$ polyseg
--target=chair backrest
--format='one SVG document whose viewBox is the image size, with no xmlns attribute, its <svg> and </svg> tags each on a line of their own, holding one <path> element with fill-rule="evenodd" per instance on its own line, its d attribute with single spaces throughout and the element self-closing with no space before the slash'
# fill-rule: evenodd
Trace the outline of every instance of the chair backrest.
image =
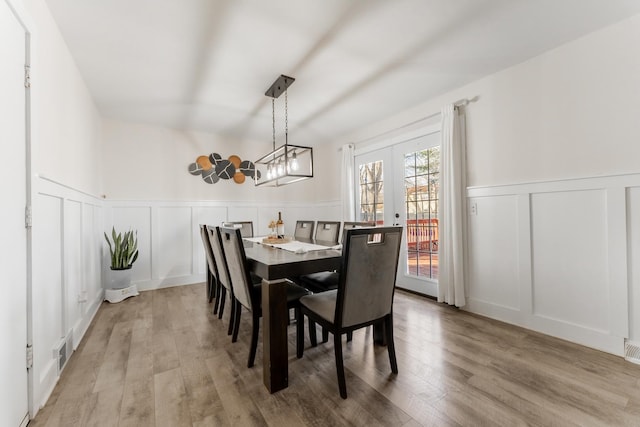
<svg viewBox="0 0 640 427">
<path fill-rule="evenodd" d="M 345 230 L 357 228 L 371 227 L 375 227 L 376 225 L 375 221 L 361 222 L 351 222 L 345 221 L 343 224 L 343 232 Z"/>
<path fill-rule="evenodd" d="M 253 221 L 234 221 L 232 222 L 225 222 L 221 225 L 224 227 L 228 227 L 239 226 L 240 228 L 242 238 L 243 237 L 254 237 L 253 225 Z"/>
<path fill-rule="evenodd" d="M 251 280 L 249 271 L 247 267 L 246 255 L 242 241 L 241 230 L 234 228 L 221 227 L 220 232 L 222 245 L 226 259 L 234 296 L 244 307 L 251 311 L 254 309 L 254 303 L 257 303 L 254 287 Z"/>
<path fill-rule="evenodd" d="M 200 233 L 204 248 L 206 256 L 207 262 L 207 266 L 210 272 L 216 279 L 218 274 L 213 254 L 210 240 L 207 231 L 207 226 L 204 224 L 200 224 Z"/>
<path fill-rule="evenodd" d="M 314 235 L 315 240 L 337 244 L 340 232 L 341 227 L 341 222 L 337 221 L 318 221 L 316 226 L 315 237 Z"/>
<path fill-rule="evenodd" d="M 389 227 L 348 229 L 343 250 L 340 277 L 336 303 L 335 322 L 342 327 L 346 327 L 358 325 L 382 318 L 391 312 L 402 236 L 402 227 Z"/>
<path fill-rule="evenodd" d="M 227 264 L 222 247 L 222 245 L 219 228 L 221 227 L 213 226 L 207 226 L 207 229 L 214 259 L 216 264 L 218 273 L 217 277 L 220 282 L 228 291 L 232 291 Z"/>
<path fill-rule="evenodd" d="M 341 240 L 343 244 L 346 236 L 346 230 L 350 229 L 359 228 L 371 227 L 375 227 L 376 225 L 375 221 L 361 222 L 353 222 L 345 221 L 344 223 L 343 221 L 342 235 L 343 233 Z"/>
<path fill-rule="evenodd" d="M 313 221 L 308 221 L 300 220 L 296 222 L 294 234 L 294 239 L 300 238 L 305 239 L 312 239 L 313 235 L 314 228 L 315 222 Z"/>
</svg>

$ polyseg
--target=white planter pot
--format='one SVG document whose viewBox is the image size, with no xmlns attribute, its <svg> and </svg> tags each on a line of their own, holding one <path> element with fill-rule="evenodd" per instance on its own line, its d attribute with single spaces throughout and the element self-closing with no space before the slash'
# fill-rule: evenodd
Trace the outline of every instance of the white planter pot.
<svg viewBox="0 0 640 427">
<path fill-rule="evenodd" d="M 118 289 L 125 288 L 129 286 L 131 282 L 132 268 L 121 270 L 117 270 L 109 269 L 107 272 L 107 281 L 106 288 L 111 289 Z"/>
<path fill-rule="evenodd" d="M 105 292 L 105 300 L 112 303 L 120 302 L 126 298 L 139 295 L 136 285 L 131 285 L 132 268 L 122 270 L 115 270 L 109 269 L 106 276 L 107 282 Z"/>
</svg>

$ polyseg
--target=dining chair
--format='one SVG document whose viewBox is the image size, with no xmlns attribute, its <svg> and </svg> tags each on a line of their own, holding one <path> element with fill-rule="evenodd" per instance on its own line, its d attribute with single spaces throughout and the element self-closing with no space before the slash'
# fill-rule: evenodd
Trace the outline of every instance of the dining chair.
<svg viewBox="0 0 640 427">
<path fill-rule="evenodd" d="M 219 283 L 217 278 L 218 274 L 209 237 L 207 233 L 207 226 L 204 224 L 200 224 L 200 233 L 204 248 L 206 257 L 207 271 L 206 269 L 207 296 L 208 302 L 211 303 L 219 294 Z"/>
<path fill-rule="evenodd" d="M 333 334 L 335 359 L 340 395 L 343 399 L 347 398 L 342 349 L 342 335 L 370 325 L 378 325 L 384 329 L 391 369 L 394 374 L 398 373 L 393 336 L 393 300 L 402 234 L 402 227 L 383 227 L 354 229 L 347 230 L 342 256 L 338 288 L 332 291 L 301 297 L 296 326 L 297 339 L 296 352 L 298 359 L 303 356 L 304 333 L 303 322 L 305 315 Z"/>
<path fill-rule="evenodd" d="M 313 221 L 297 220 L 294 233 L 294 239 L 312 239 L 313 235 L 315 222 Z"/>
<path fill-rule="evenodd" d="M 338 279 L 339 275 L 337 272 L 329 271 L 324 271 L 301 276 L 296 278 L 296 282 L 314 293 L 324 292 L 330 290 L 337 289 L 338 285 Z M 370 227 L 375 227 L 376 223 L 372 221 L 370 222 L 343 222 L 342 239 L 343 243 L 346 235 L 346 231 L 350 229 Z M 323 342 L 324 340 L 326 343 L 327 335 L 323 332 Z"/>
<path fill-rule="evenodd" d="M 249 265 L 247 261 L 241 233 L 239 229 L 222 227 L 220 231 L 222 245 L 236 302 L 233 336 L 232 341 L 236 342 L 240 324 L 242 306 L 252 313 L 252 332 L 247 366 L 251 368 L 254 364 L 258 341 L 260 317 L 262 316 L 261 303 L 261 284 L 252 283 Z M 302 296 L 309 295 L 308 291 L 288 280 L 287 285 L 287 309 L 294 308 L 296 312 L 296 318 L 301 318 L 299 311 L 299 301 Z"/>
<path fill-rule="evenodd" d="M 233 331 L 233 321 L 235 317 L 235 300 L 231 284 L 229 273 L 222 246 L 222 242 L 220 232 L 220 227 L 216 226 L 208 226 L 207 229 L 212 250 L 218 273 L 218 281 L 220 285 L 219 289 L 220 293 L 216 300 L 214 308 L 214 314 L 217 313 L 220 320 L 223 315 L 225 300 L 228 292 L 231 308 L 228 331 L 228 335 L 231 335 Z"/>
<path fill-rule="evenodd" d="M 337 244 L 341 226 L 341 222 L 337 221 L 317 221 L 314 239 L 318 241 L 327 242 L 333 244 Z"/>
<path fill-rule="evenodd" d="M 344 240 L 344 235 L 346 234 L 346 230 L 351 229 L 358 228 L 375 227 L 376 225 L 375 221 L 362 221 L 358 222 L 350 221 L 345 221 L 342 228 L 343 238 L 342 240 Z"/>
<path fill-rule="evenodd" d="M 246 237 L 254 237 L 253 225 L 253 221 L 235 221 L 231 222 L 225 222 L 223 223 L 223 227 L 227 227 L 240 226 L 241 234 L 243 238 Z"/>
</svg>

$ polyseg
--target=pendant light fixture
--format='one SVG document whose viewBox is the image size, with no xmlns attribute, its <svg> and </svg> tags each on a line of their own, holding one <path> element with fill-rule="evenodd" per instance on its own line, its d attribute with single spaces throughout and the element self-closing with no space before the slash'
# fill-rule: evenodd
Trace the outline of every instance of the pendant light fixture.
<svg viewBox="0 0 640 427">
<path fill-rule="evenodd" d="M 272 151 L 255 162 L 256 172 L 255 186 L 280 186 L 304 180 L 313 177 L 313 149 L 310 147 L 288 144 L 288 99 L 287 92 L 288 88 L 296 79 L 281 74 L 266 92 L 265 96 L 271 97 L 272 107 Z M 283 92 L 285 96 L 285 143 L 276 149 L 275 124 L 275 101 Z"/>
</svg>

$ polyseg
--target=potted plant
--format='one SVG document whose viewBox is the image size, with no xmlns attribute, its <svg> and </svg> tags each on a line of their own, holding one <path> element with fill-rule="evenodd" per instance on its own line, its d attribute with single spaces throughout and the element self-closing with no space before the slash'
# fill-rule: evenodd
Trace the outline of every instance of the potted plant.
<svg viewBox="0 0 640 427">
<path fill-rule="evenodd" d="M 131 270 L 133 263 L 138 259 L 137 238 L 137 232 L 130 230 L 124 233 L 116 233 L 115 228 L 112 227 L 111 240 L 105 231 L 104 235 L 109 248 L 111 264 L 107 276 L 107 288 L 105 291 L 105 299 L 110 302 L 119 302 L 129 297 L 138 295 L 138 293 L 136 285 L 131 285 Z"/>
</svg>

